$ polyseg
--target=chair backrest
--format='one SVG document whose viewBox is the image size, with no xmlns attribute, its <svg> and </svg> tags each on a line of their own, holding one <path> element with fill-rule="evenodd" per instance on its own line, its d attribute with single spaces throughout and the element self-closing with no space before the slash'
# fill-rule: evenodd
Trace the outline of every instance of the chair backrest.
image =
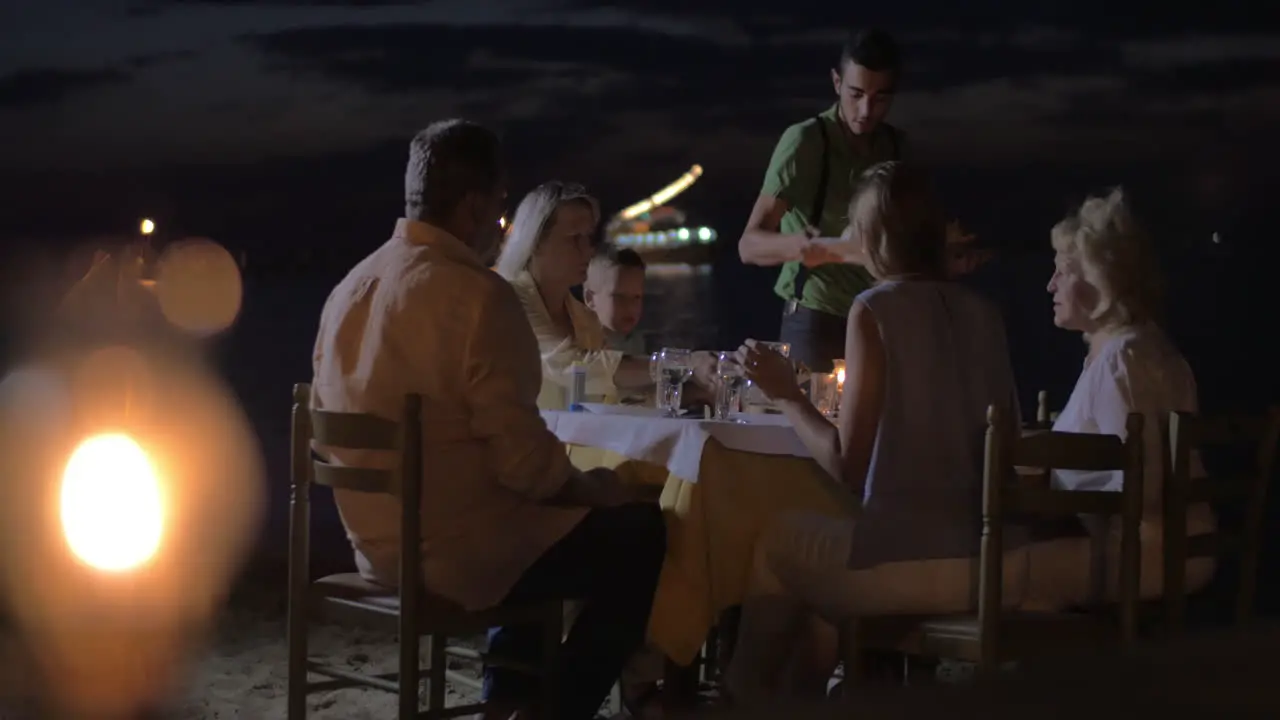
<svg viewBox="0 0 1280 720">
<path fill-rule="evenodd" d="M 1127 644 L 1136 638 L 1140 547 L 1138 534 L 1142 511 L 1143 457 L 1143 416 L 1131 413 L 1126 421 L 1126 439 L 1108 435 L 1046 431 L 1021 433 L 1006 413 L 994 406 L 989 409 L 986 441 L 979 607 L 984 657 L 994 661 L 997 651 L 999 616 L 1003 603 L 1003 532 L 1006 521 L 1015 518 L 1082 516 L 1119 517 L 1122 531 L 1119 577 L 1120 640 Z M 1014 466 L 1068 470 L 1123 472 L 1122 492 L 1057 490 L 1041 478 L 1018 477 Z"/>
<path fill-rule="evenodd" d="M 1167 437 L 1170 460 L 1164 479 L 1164 601 L 1169 633 L 1181 633 L 1185 624 L 1187 560 L 1195 558 L 1237 555 L 1240 562 L 1240 575 L 1236 601 L 1236 622 L 1244 623 L 1252 617 L 1258 570 L 1267 489 L 1273 472 L 1277 444 L 1280 440 L 1280 407 L 1273 407 L 1264 415 L 1199 417 L 1185 412 L 1170 412 Z M 1217 447 L 1230 447 L 1249 450 L 1253 458 L 1252 467 L 1240 474 L 1214 474 L 1204 477 L 1193 477 L 1192 452 Z M 1243 523 L 1238 528 L 1228 528 L 1220 524 L 1215 532 L 1189 537 L 1186 528 L 1188 507 L 1200 503 L 1234 503 L 1243 508 Z"/>
<path fill-rule="evenodd" d="M 423 473 L 422 396 L 407 394 L 400 423 L 369 414 L 345 413 L 312 409 L 310 405 L 311 389 L 308 383 L 295 384 L 292 416 L 291 509 L 291 567 L 296 559 L 306 561 L 309 542 L 309 496 L 311 483 L 347 491 L 390 494 L 399 498 L 401 505 L 401 538 L 400 569 L 402 602 L 415 601 L 420 573 L 420 511 Z M 313 451 L 313 442 L 323 448 L 394 452 L 399 459 L 391 469 L 347 467 L 333 464 Z M 404 577 L 413 577 L 415 582 L 403 583 Z M 406 599 L 406 593 L 415 595 Z"/>
</svg>

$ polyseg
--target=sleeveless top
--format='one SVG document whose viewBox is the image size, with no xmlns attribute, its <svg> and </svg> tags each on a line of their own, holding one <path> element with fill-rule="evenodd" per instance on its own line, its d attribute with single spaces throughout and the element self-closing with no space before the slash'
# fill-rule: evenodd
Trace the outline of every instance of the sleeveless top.
<svg viewBox="0 0 1280 720">
<path fill-rule="evenodd" d="M 979 554 L 985 437 L 988 405 L 1003 405 L 1018 418 L 1018 403 L 1003 321 L 995 305 L 956 283 L 929 281 L 890 281 L 864 291 L 857 297 L 873 314 L 884 342 L 887 366 L 884 406 L 865 485 L 862 514 L 855 524 L 849 567 L 857 569 L 888 562 L 975 557 Z M 1005 534 L 1006 549 L 1026 545 L 1026 532 L 1010 527 Z"/>
</svg>

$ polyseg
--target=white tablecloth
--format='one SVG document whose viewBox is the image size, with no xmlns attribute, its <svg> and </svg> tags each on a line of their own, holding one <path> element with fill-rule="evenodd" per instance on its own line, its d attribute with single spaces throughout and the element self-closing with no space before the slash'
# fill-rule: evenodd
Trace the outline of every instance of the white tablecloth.
<svg viewBox="0 0 1280 720">
<path fill-rule="evenodd" d="M 665 466 L 673 476 L 692 482 L 697 481 L 704 445 L 709 438 L 714 438 L 729 449 L 772 455 L 787 455 L 806 458 L 811 456 L 787 420 L 781 415 L 743 415 L 744 423 L 661 417 L 656 409 L 630 406 L 589 404 L 584 412 L 545 411 L 541 413 L 549 428 L 562 442 L 605 449 L 631 459 Z"/>
</svg>

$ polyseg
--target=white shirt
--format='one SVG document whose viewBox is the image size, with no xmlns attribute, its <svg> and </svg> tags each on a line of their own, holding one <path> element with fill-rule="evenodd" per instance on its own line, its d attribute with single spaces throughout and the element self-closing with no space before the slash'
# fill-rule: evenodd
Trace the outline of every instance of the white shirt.
<svg viewBox="0 0 1280 720">
<path fill-rule="evenodd" d="M 586 509 L 554 507 L 541 502 L 559 492 L 571 471 L 566 451 L 540 417 L 535 401 L 541 382 L 538 346 L 515 293 L 501 277 L 484 267 L 471 249 L 443 230 L 425 223 L 400 219 L 392 238 L 359 264 L 332 291 L 322 313 L 314 355 L 313 406 L 323 410 L 371 413 L 398 420 L 406 393 L 424 394 L 423 569 L 426 587 L 473 610 L 498 604 L 532 563 L 583 519 Z M 363 576 L 386 585 L 396 585 L 399 533 L 398 502 L 392 497 L 336 491 L 335 498 Z M 387 467 L 387 454 L 334 451 L 334 460 L 356 466 Z"/>
<path fill-rule="evenodd" d="M 1106 341 L 1092 360 L 1088 360 L 1067 403 L 1054 424 L 1054 431 L 1115 435 L 1125 439 L 1127 416 L 1135 411 L 1144 415 L 1144 524 L 1160 522 L 1162 515 L 1161 501 L 1166 463 L 1163 435 L 1167 432 L 1167 414 L 1174 411 L 1197 412 L 1198 406 L 1196 382 L 1188 363 L 1157 326 L 1148 324 L 1127 329 Z M 1121 491 L 1123 484 L 1122 473 L 1114 471 L 1076 471 L 1054 470 L 1053 477 L 1055 486 L 1076 490 Z M 1212 514 L 1206 505 L 1189 508 L 1188 527 L 1192 532 L 1210 531 L 1213 523 Z M 1198 454 L 1192 453 L 1193 473 L 1200 475 Z"/>
<path fill-rule="evenodd" d="M 571 365 L 576 362 L 582 363 L 587 369 L 586 393 L 594 399 L 613 397 L 617 394 L 614 377 L 623 357 L 623 352 L 606 348 L 605 332 L 595 314 L 581 302 L 571 296 L 566 299 L 566 307 L 572 327 L 573 336 L 566 336 L 555 324 L 530 273 L 526 271 L 519 274 L 510 281 L 520 301 L 538 343 L 542 366 L 542 385 L 538 398 L 538 408 L 545 410 L 566 410 L 567 396 L 571 381 Z"/>
</svg>

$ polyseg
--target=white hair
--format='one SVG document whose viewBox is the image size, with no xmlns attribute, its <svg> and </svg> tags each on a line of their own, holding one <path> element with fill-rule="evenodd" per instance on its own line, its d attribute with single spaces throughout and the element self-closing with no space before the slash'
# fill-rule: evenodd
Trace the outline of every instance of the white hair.
<svg viewBox="0 0 1280 720">
<path fill-rule="evenodd" d="M 596 223 L 600 217 L 599 202 L 580 185 L 553 181 L 541 184 L 525 196 L 517 208 L 502 249 L 494 268 L 499 275 L 510 280 L 526 270 L 537 247 L 551 226 L 556 210 L 563 204 L 571 202 L 582 202 L 590 207 Z"/>
</svg>

